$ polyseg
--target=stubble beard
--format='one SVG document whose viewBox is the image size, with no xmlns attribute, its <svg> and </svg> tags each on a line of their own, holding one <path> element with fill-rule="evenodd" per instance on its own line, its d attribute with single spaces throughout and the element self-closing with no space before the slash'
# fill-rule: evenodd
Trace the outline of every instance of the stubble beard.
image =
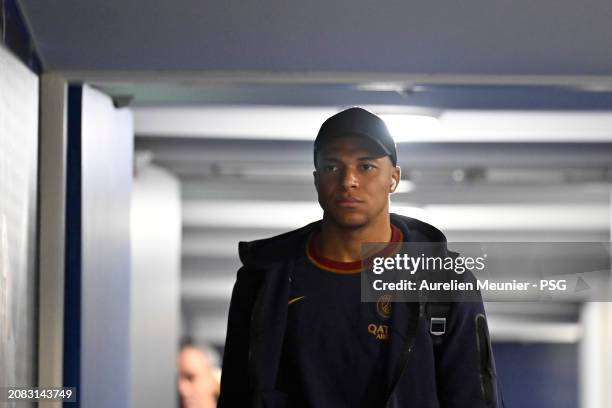
<svg viewBox="0 0 612 408">
<path fill-rule="evenodd" d="M 371 224 L 384 213 L 388 216 L 389 212 L 387 207 L 383 206 L 376 214 L 369 216 L 367 214 L 362 212 L 357 216 L 350 214 L 343 216 L 327 209 L 323 208 L 324 212 L 323 219 L 342 229 L 348 229 L 352 230 L 364 228 Z"/>
</svg>

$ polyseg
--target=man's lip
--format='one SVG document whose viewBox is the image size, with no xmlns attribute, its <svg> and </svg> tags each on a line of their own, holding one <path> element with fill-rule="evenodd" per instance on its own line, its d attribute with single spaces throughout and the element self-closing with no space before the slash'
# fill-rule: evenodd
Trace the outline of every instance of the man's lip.
<svg viewBox="0 0 612 408">
<path fill-rule="evenodd" d="M 341 198 L 335 201 L 339 204 L 343 205 L 347 205 L 358 204 L 362 202 L 362 201 L 355 198 L 350 197 L 348 198 Z"/>
</svg>

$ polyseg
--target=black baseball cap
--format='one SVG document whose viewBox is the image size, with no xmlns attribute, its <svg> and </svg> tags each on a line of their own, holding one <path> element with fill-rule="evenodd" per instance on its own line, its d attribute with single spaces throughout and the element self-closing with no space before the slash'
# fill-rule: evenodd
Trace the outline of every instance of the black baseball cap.
<svg viewBox="0 0 612 408">
<path fill-rule="evenodd" d="M 362 108 L 357 107 L 353 107 L 342 111 L 328 118 L 322 125 L 314 142 L 314 163 L 316 168 L 317 162 L 317 153 L 323 148 L 325 144 L 337 137 L 350 136 L 357 136 L 366 138 L 372 141 L 376 147 L 380 149 L 380 156 L 389 156 L 394 166 L 397 166 L 397 155 L 395 142 L 391 136 L 384 121 L 376 115 Z"/>
</svg>

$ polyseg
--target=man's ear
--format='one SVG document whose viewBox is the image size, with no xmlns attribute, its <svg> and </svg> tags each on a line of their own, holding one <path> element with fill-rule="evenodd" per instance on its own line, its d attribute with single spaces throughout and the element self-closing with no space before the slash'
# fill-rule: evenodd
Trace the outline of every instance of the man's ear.
<svg viewBox="0 0 612 408">
<path fill-rule="evenodd" d="M 314 170 L 313 173 L 314 184 L 317 191 L 318 191 L 318 174 L 316 170 Z"/>
<path fill-rule="evenodd" d="M 395 191 L 400 181 L 401 177 L 401 169 L 399 166 L 395 166 L 392 171 L 391 178 L 390 189 L 390 193 L 396 192 Z"/>
</svg>

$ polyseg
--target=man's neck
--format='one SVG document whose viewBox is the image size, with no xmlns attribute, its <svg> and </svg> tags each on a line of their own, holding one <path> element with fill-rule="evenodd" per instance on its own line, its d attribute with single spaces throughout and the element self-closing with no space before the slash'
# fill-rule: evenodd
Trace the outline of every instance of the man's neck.
<svg viewBox="0 0 612 408">
<path fill-rule="evenodd" d="M 318 240 L 318 250 L 320 254 L 326 258 L 336 261 L 343 262 L 352 262 L 361 260 L 362 243 L 385 243 L 389 242 L 391 235 L 391 226 L 389 212 L 385 212 L 367 225 L 353 228 L 341 226 L 324 216 L 321 225 L 321 233 Z"/>
</svg>

